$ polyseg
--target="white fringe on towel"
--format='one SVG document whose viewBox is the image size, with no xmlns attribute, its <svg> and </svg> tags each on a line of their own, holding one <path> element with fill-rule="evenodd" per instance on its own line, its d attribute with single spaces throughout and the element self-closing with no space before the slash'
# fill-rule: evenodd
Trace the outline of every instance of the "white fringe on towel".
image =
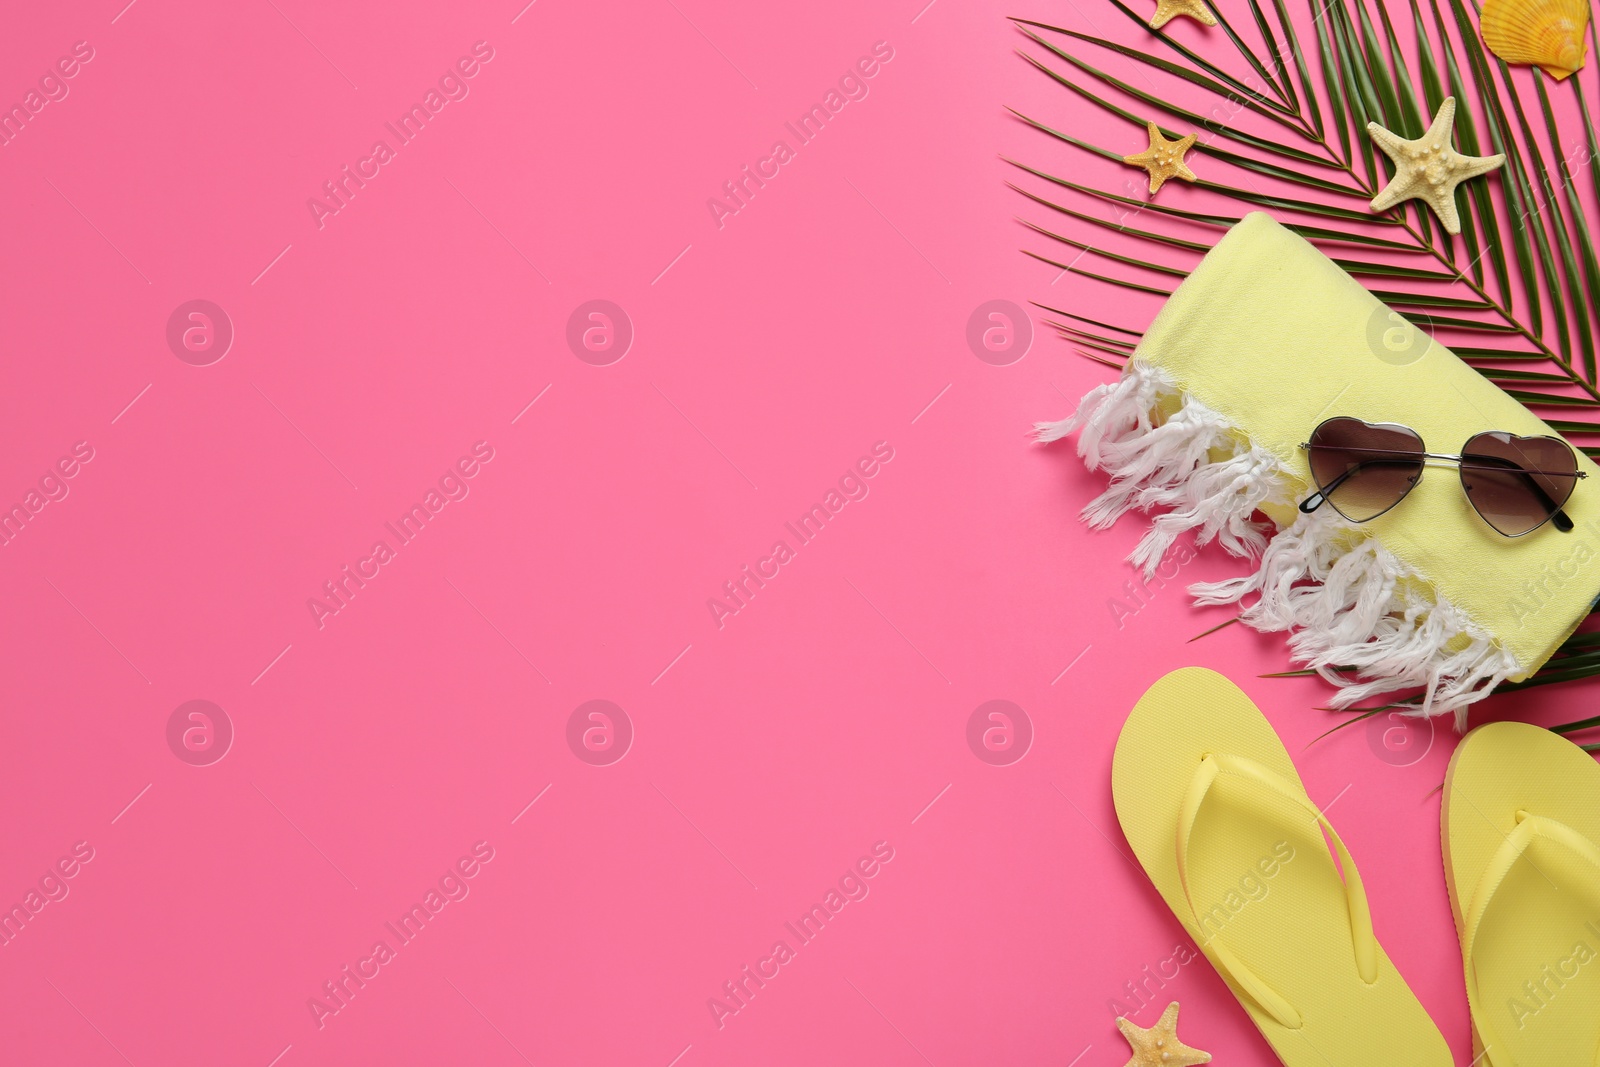
<svg viewBox="0 0 1600 1067">
<path fill-rule="evenodd" d="M 1260 631 L 1289 631 L 1291 655 L 1340 688 L 1331 703 L 1341 709 L 1381 694 L 1415 686 L 1425 690 L 1416 715 L 1455 713 L 1457 729 L 1465 729 L 1468 707 L 1520 669 L 1515 659 L 1389 550 L 1328 508 L 1302 516 L 1269 540 L 1270 525 L 1255 519 L 1262 503 L 1293 504 L 1300 483 L 1274 455 L 1254 446 L 1223 417 L 1181 391 L 1161 370 L 1134 360 L 1119 381 L 1092 389 L 1069 419 L 1036 426 L 1038 440 L 1049 442 L 1081 429 L 1077 449 L 1090 469 L 1104 469 L 1112 475 L 1108 489 L 1082 510 L 1084 522 L 1104 529 L 1130 510 L 1165 508 L 1128 558 L 1150 576 L 1179 535 L 1192 530 L 1199 545 L 1216 539 L 1231 555 L 1261 559 L 1255 572 L 1236 579 L 1190 586 L 1199 605 L 1237 603 L 1254 593 L 1240 620 Z"/>
<path fill-rule="evenodd" d="M 1266 528 L 1253 517 L 1264 501 L 1290 502 L 1281 465 L 1273 455 L 1249 445 L 1222 416 L 1182 393 L 1165 375 L 1150 366 L 1136 363 L 1117 383 L 1099 386 L 1084 397 L 1076 414 L 1061 422 L 1037 424 L 1038 440 L 1052 442 L 1081 427 L 1078 450 L 1091 470 L 1106 469 L 1112 476 L 1108 489 L 1083 509 L 1082 517 L 1093 529 L 1108 527 L 1129 510 L 1172 509 L 1158 516 L 1129 559 L 1150 578 L 1180 534 L 1196 529 L 1196 544 L 1218 540 L 1231 555 L 1256 557 L 1267 545 Z"/>
</svg>

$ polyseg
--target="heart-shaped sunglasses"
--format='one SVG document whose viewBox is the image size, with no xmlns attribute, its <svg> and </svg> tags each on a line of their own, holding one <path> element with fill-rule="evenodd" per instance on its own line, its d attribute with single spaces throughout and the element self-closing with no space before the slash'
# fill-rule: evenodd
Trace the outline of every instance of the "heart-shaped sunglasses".
<svg viewBox="0 0 1600 1067">
<path fill-rule="evenodd" d="M 1458 455 L 1430 454 L 1418 432 L 1400 424 L 1370 423 L 1351 417 L 1333 417 L 1319 424 L 1304 445 L 1318 490 L 1299 505 L 1299 511 L 1310 514 L 1326 502 L 1351 522 L 1367 522 L 1395 507 L 1420 481 L 1428 461 L 1457 463 L 1465 496 L 1484 521 L 1503 536 L 1520 537 L 1551 521 L 1558 530 L 1570 532 L 1574 525 L 1562 508 L 1585 473 L 1577 469 L 1577 457 L 1570 445 L 1556 436 L 1523 437 L 1503 431 L 1485 431 L 1468 438 Z"/>
</svg>

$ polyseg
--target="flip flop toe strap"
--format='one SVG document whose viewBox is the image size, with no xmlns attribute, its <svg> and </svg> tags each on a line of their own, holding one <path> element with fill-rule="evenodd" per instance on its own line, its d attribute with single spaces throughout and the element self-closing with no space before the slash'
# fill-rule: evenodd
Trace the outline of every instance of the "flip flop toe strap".
<svg viewBox="0 0 1600 1067">
<path fill-rule="evenodd" d="M 1351 931 L 1353 953 L 1360 978 L 1370 986 L 1378 979 L 1378 947 L 1361 878 L 1353 860 L 1336 831 L 1298 785 L 1253 760 L 1231 754 L 1207 754 L 1191 778 L 1180 812 L 1177 830 L 1177 868 L 1195 930 L 1202 929 L 1190 887 L 1189 854 L 1194 824 L 1204 801 L 1219 778 L 1225 775 L 1266 790 L 1290 801 L 1314 817 L 1333 844 L 1342 869 Z M 1281 995 L 1246 966 L 1235 954 L 1214 937 L 1204 945 L 1215 964 L 1249 996 L 1254 1003 L 1287 1029 L 1298 1029 L 1304 1024 L 1300 1012 Z"/>
<path fill-rule="evenodd" d="M 1477 884 L 1463 924 L 1462 945 L 1469 1006 L 1480 1037 L 1484 1043 L 1487 1062 L 1492 1067 L 1516 1067 L 1516 1062 L 1503 1043 L 1498 1042 L 1478 982 L 1473 954 L 1485 917 L 1514 866 L 1538 840 L 1559 845 L 1592 868 L 1591 877 L 1575 882 L 1590 896 L 1600 900 L 1596 887 L 1600 881 L 1600 848 L 1586 836 L 1561 821 L 1518 811 L 1516 826 L 1497 849 Z M 1600 1048 L 1592 1061 L 1600 1067 Z"/>
</svg>

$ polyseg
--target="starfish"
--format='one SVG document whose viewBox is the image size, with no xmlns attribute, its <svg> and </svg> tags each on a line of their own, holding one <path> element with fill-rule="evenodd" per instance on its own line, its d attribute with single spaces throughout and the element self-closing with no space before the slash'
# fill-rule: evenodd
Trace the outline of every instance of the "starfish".
<svg viewBox="0 0 1600 1067">
<path fill-rule="evenodd" d="M 1202 0 L 1158 0 L 1158 5 L 1148 24 L 1153 29 L 1159 29 L 1175 16 L 1184 15 L 1192 18 L 1207 26 L 1215 26 L 1218 21 Z"/>
<path fill-rule="evenodd" d="M 1418 139 L 1407 140 L 1374 123 L 1369 123 L 1367 129 L 1375 144 L 1389 156 L 1395 165 L 1395 174 L 1389 183 L 1371 202 L 1371 209 L 1378 213 L 1408 199 L 1417 198 L 1427 203 L 1437 215 L 1446 230 L 1453 235 L 1460 233 L 1460 222 L 1455 200 L 1457 184 L 1501 167 L 1506 158 L 1501 154 L 1485 157 L 1467 156 L 1456 152 L 1450 143 L 1456 107 L 1455 98 L 1449 97 L 1444 100 L 1426 133 Z"/>
<path fill-rule="evenodd" d="M 1164 138 L 1158 126 L 1153 122 L 1148 122 L 1149 149 L 1141 153 L 1124 157 L 1124 162 L 1145 168 L 1150 174 L 1150 194 L 1156 194 L 1167 179 L 1177 177 L 1196 182 L 1197 176 L 1186 166 L 1183 156 L 1196 142 L 1196 135 L 1190 134 L 1176 141 L 1169 141 Z"/>
<path fill-rule="evenodd" d="M 1187 1046 L 1176 1036 L 1176 1020 L 1180 1005 L 1172 1001 L 1154 1026 L 1144 1030 L 1121 1016 L 1115 1021 L 1132 1048 L 1134 1054 L 1124 1067 L 1193 1067 L 1211 1062 L 1210 1054 Z"/>
</svg>

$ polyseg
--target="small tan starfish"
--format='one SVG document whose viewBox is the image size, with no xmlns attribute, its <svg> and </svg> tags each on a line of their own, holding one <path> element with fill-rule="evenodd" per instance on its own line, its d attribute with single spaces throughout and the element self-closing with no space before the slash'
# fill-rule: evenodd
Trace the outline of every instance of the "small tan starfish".
<svg viewBox="0 0 1600 1067">
<path fill-rule="evenodd" d="M 1216 18 L 1202 0 L 1158 0 L 1158 5 L 1148 24 L 1152 29 L 1159 29 L 1174 17 L 1180 15 L 1191 17 L 1207 26 L 1214 26 L 1218 23 Z"/>
<path fill-rule="evenodd" d="M 1197 177 L 1184 163 L 1184 155 L 1195 143 L 1197 135 L 1191 134 L 1176 141 L 1166 140 L 1155 122 L 1148 122 L 1148 133 L 1150 145 L 1147 150 L 1138 154 L 1123 157 L 1126 163 L 1145 168 L 1150 176 L 1150 192 L 1154 195 L 1169 178 L 1177 177 L 1196 182 Z"/>
<path fill-rule="evenodd" d="M 1210 1062 L 1212 1058 L 1209 1053 L 1186 1046 L 1176 1035 L 1176 1022 L 1179 1009 L 1179 1002 L 1171 1002 L 1154 1026 L 1144 1030 L 1121 1016 L 1115 1021 L 1132 1048 L 1133 1056 L 1124 1067 L 1192 1067 Z"/>
<path fill-rule="evenodd" d="M 1421 199 L 1431 207 L 1450 234 L 1460 234 L 1460 222 L 1455 200 L 1455 190 L 1459 183 L 1494 170 L 1503 165 L 1506 156 L 1499 154 L 1487 157 L 1466 156 L 1456 152 L 1450 143 L 1456 107 L 1455 98 L 1444 99 L 1426 134 L 1415 140 L 1407 140 L 1374 123 L 1369 123 L 1367 129 L 1375 144 L 1389 156 L 1395 165 L 1395 175 L 1371 203 L 1371 209 L 1378 213 L 1408 199 Z"/>
</svg>

